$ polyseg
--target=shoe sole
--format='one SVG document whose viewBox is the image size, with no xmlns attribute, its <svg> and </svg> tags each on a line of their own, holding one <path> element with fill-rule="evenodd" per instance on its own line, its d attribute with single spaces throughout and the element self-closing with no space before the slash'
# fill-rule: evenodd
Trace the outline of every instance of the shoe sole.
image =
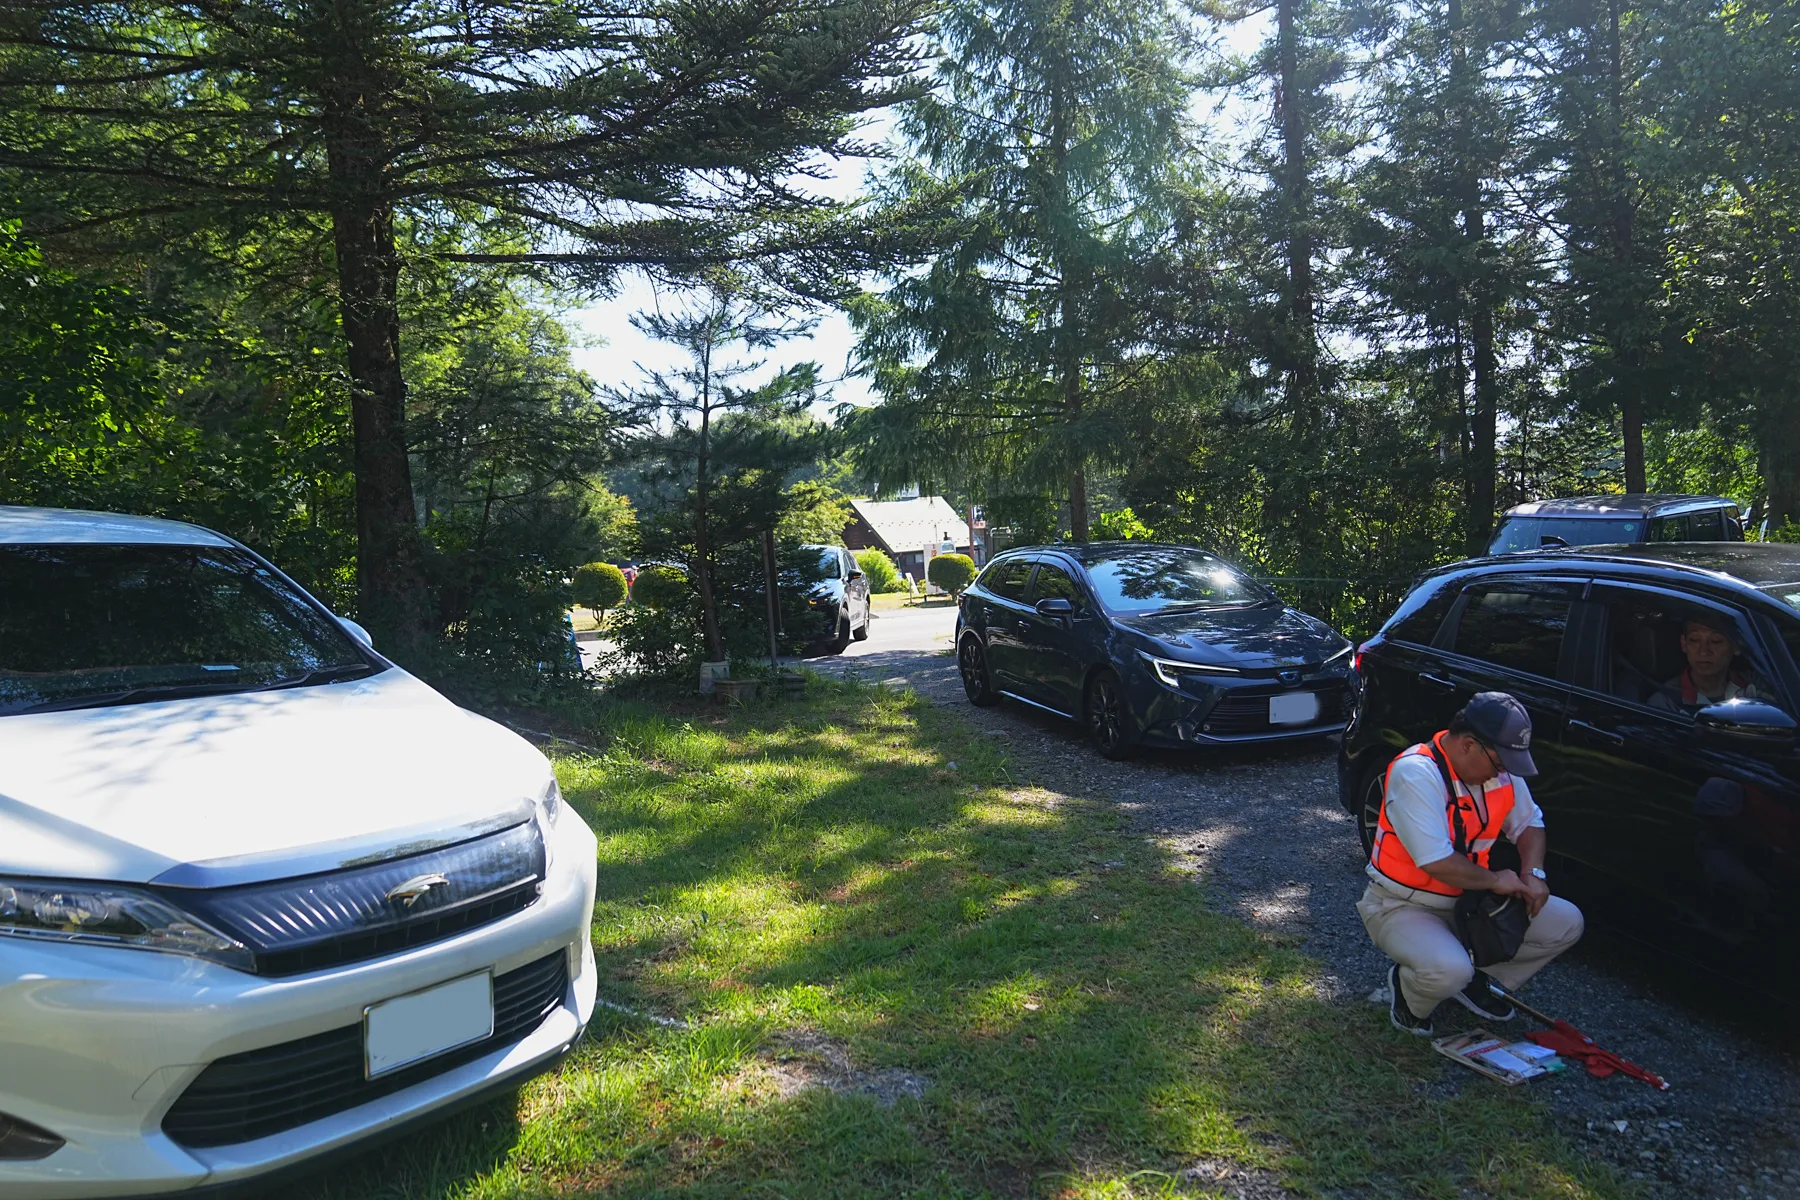
<svg viewBox="0 0 1800 1200">
<path fill-rule="evenodd" d="M 1510 1007 L 1503 1014 L 1483 1009 L 1461 992 L 1457 992 L 1453 998 L 1469 1010 L 1484 1018 L 1498 1022 L 1510 1021 L 1517 1016 L 1517 1010 Z"/>
</svg>

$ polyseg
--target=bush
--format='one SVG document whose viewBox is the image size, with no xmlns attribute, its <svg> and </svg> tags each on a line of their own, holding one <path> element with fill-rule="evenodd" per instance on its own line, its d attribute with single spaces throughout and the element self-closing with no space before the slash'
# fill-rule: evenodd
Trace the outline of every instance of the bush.
<svg viewBox="0 0 1800 1200">
<path fill-rule="evenodd" d="M 967 555 L 952 553 L 939 555 L 931 559 L 927 567 L 928 582 L 958 597 L 974 579 L 977 573 L 973 560 Z"/>
<path fill-rule="evenodd" d="M 576 603 L 597 614 L 620 606 L 627 599 L 628 587 L 623 571 L 614 564 L 603 562 L 594 562 L 578 567 L 573 577 L 573 597 Z"/>
<path fill-rule="evenodd" d="M 1111 512 L 1103 513 L 1093 519 L 1090 525 L 1090 533 L 1094 540 L 1116 541 L 1121 540 L 1154 540 L 1154 532 L 1127 507 Z"/>
<path fill-rule="evenodd" d="M 905 585 L 895 564 L 885 553 L 874 547 L 855 552 L 855 561 L 867 578 L 871 593 L 880 594 L 900 592 L 906 590 Z"/>
<path fill-rule="evenodd" d="M 657 610 L 679 608 L 687 603 L 691 595 L 688 579 L 684 572 L 674 567 L 652 564 L 641 569 L 631 590 L 631 596 L 639 604 Z"/>
</svg>

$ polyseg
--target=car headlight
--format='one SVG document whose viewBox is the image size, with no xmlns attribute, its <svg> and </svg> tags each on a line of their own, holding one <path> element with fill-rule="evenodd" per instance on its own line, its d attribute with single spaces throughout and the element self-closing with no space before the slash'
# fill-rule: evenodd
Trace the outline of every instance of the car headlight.
<svg viewBox="0 0 1800 1200">
<path fill-rule="evenodd" d="M 1172 688 L 1179 688 L 1183 678 L 1214 676 L 1234 676 L 1242 673 L 1236 668 L 1191 663 L 1161 658 L 1140 650 L 1140 655 L 1152 668 L 1161 682 Z"/>
<path fill-rule="evenodd" d="M 246 946 L 189 915 L 156 895 L 125 887 L 85 882 L 53 882 L 0 879 L 0 934 L 61 942 L 159 951 L 203 958 L 244 971 L 254 971 L 254 957 Z"/>
<path fill-rule="evenodd" d="M 537 802 L 547 828 L 554 828 L 563 803 L 558 781 L 552 779 L 543 790 Z"/>
</svg>

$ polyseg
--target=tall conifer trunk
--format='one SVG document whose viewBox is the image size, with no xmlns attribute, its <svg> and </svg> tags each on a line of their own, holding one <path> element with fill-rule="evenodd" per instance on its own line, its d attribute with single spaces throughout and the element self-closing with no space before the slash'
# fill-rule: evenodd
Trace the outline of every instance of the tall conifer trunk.
<svg viewBox="0 0 1800 1200">
<path fill-rule="evenodd" d="M 1481 67 L 1471 59 L 1470 36 L 1460 0 L 1449 0 L 1448 11 L 1452 49 L 1453 102 L 1467 106 L 1456 117 L 1455 148 L 1464 239 L 1475 263 L 1465 294 L 1471 347 L 1473 393 L 1466 467 L 1468 507 L 1465 520 L 1466 546 L 1470 555 L 1484 552 L 1491 534 L 1496 490 L 1498 386 L 1492 287 L 1481 258 L 1486 235 L 1486 216 L 1470 132 Z"/>
<path fill-rule="evenodd" d="M 402 654 L 422 648 L 431 636 L 431 604 L 417 522 L 406 431 L 406 388 L 401 369 L 398 296 L 399 260 L 392 207 L 382 199 L 383 158 L 378 140 L 368 130 L 365 110 L 373 90 L 348 77 L 330 99 L 334 101 L 327 146 L 334 201 L 331 214 L 353 421 L 357 543 L 358 616 L 383 640 L 385 648 Z"/>
<path fill-rule="evenodd" d="M 1277 97 L 1283 149 L 1283 177 L 1281 181 L 1285 202 L 1289 324 L 1286 397 L 1292 418 L 1311 423 L 1309 410 L 1317 389 L 1317 363 L 1310 203 L 1308 196 L 1309 165 L 1306 150 L 1305 112 L 1301 102 L 1296 21 L 1299 0 L 1278 0 L 1278 68 L 1280 76 Z"/>
</svg>

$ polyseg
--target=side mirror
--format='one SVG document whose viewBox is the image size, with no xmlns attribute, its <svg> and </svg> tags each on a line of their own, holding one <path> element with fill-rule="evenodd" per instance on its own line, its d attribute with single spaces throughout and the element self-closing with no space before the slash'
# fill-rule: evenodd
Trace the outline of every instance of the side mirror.
<svg viewBox="0 0 1800 1200">
<path fill-rule="evenodd" d="M 853 568 L 847 573 L 846 580 L 853 581 L 864 578 L 865 574 L 861 569 Z"/>
<path fill-rule="evenodd" d="M 1037 602 L 1035 606 L 1036 612 L 1043 616 L 1056 619 L 1066 619 L 1072 617 L 1074 610 L 1074 606 L 1067 598 L 1059 597 L 1050 597 Z"/>
<path fill-rule="evenodd" d="M 1792 716 L 1772 705 L 1749 699 L 1735 699 L 1700 709 L 1695 715 L 1695 728 L 1702 740 L 1716 747 L 1745 750 L 1785 750 L 1795 747 L 1800 728 Z"/>
<path fill-rule="evenodd" d="M 372 638 L 368 631 L 357 622 L 340 616 L 337 619 L 342 628 L 362 644 L 373 649 Z"/>
</svg>

